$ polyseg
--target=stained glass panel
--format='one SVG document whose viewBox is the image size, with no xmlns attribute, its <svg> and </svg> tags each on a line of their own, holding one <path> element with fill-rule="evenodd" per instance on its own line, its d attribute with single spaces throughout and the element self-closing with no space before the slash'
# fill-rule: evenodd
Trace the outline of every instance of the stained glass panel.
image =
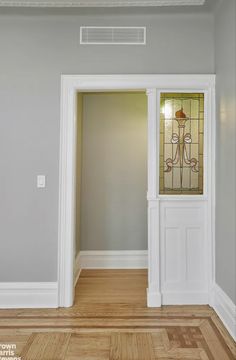
<svg viewBox="0 0 236 360">
<path fill-rule="evenodd" d="M 160 118 L 160 194 L 172 194 L 176 195 L 181 194 L 203 194 L 203 152 L 204 130 L 204 93 L 161 93 L 160 102 L 161 109 Z"/>
</svg>

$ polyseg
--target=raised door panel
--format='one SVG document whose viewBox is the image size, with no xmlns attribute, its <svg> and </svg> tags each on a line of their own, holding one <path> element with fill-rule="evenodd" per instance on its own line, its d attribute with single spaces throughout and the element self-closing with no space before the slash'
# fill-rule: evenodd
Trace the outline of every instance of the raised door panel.
<svg viewBox="0 0 236 360">
<path fill-rule="evenodd" d="M 181 202 L 168 200 L 168 201 L 161 201 L 160 214 L 161 262 L 161 286 L 163 297 L 163 303 L 182 303 L 204 303 L 207 291 L 207 269 L 206 256 L 207 248 L 206 244 L 207 240 L 205 236 L 205 225 L 204 214 L 206 205 L 204 201 L 197 202 L 193 201 L 185 201 Z"/>
<path fill-rule="evenodd" d="M 205 262 L 204 241 L 204 234 L 201 227 L 187 227 L 185 233 L 186 258 L 186 282 L 190 285 L 191 283 L 196 285 L 198 283 L 204 283 L 204 266 Z"/>
<path fill-rule="evenodd" d="M 180 229 L 176 227 L 172 227 L 174 228 L 165 228 L 164 250 L 165 259 L 164 264 L 164 279 L 165 283 L 179 283 L 181 280 L 181 238 Z"/>
</svg>

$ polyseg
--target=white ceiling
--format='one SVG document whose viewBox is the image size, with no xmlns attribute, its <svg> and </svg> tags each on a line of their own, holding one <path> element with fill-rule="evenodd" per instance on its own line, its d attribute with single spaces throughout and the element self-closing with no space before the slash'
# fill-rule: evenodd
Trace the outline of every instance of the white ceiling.
<svg viewBox="0 0 236 360">
<path fill-rule="evenodd" d="M 135 6 L 135 7 L 164 6 L 193 6 L 204 5 L 205 0 L 0 0 L 0 6 L 5 7 L 67 7 L 126 7 L 130 7 Z"/>
</svg>

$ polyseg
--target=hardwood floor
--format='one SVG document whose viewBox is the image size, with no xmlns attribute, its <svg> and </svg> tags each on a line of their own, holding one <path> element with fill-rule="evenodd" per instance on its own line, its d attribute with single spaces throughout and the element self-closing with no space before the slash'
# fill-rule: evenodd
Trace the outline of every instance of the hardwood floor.
<svg viewBox="0 0 236 360">
<path fill-rule="evenodd" d="M 83 270 L 76 288 L 75 305 L 70 309 L 26 309 L 0 310 L 0 357 L 3 350 L 1 346 L 5 344 L 12 344 L 14 356 L 18 356 L 22 360 L 153 360 L 171 360 L 175 359 L 204 360 L 229 360 L 236 359 L 236 345 L 213 310 L 207 306 L 164 306 L 160 309 L 146 307 L 147 274 L 145 270 Z"/>
</svg>

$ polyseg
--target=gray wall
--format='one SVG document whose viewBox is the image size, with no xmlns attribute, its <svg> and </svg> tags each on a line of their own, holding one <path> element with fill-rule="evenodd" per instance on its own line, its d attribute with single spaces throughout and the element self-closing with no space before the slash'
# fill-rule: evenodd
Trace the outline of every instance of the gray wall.
<svg viewBox="0 0 236 360">
<path fill-rule="evenodd" d="M 58 196 L 59 149 L 60 85 L 60 74 L 99 73 L 214 73 L 213 16 L 210 14 L 181 14 L 112 15 L 106 16 L 101 13 L 97 15 L 52 15 L 44 15 L 37 11 L 20 15 L 0 12 L 0 103 L 0 155 L 1 176 L 0 215 L 1 220 L 0 233 L 0 281 L 55 281 L 57 276 Z M 147 46 L 100 46 L 79 46 L 79 25 L 147 25 Z M 47 174 L 47 187 L 43 189 L 36 189 L 36 174 Z"/>
<path fill-rule="evenodd" d="M 80 250 L 147 250 L 147 203 L 146 199 L 147 185 L 147 98 L 145 93 L 100 93 L 98 94 L 83 94 L 83 101 L 82 179 L 81 204 L 81 227 Z"/>
<path fill-rule="evenodd" d="M 216 146 L 216 281 L 219 285 L 231 298 L 236 304 L 236 229 L 235 225 L 236 219 L 236 4 L 235 0 L 222 1 L 217 9 L 215 22 L 216 76 L 217 133 Z"/>
</svg>

